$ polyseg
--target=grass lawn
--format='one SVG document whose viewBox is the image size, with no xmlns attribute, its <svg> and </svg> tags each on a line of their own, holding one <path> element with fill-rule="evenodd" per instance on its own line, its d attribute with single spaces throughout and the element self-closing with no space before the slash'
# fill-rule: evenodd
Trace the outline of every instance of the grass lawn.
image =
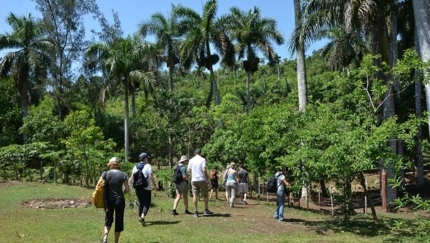
<svg viewBox="0 0 430 243">
<path fill-rule="evenodd" d="M 157 196 L 152 198 L 155 206 L 151 208 L 146 219 L 147 227 L 142 227 L 138 221 L 136 209 L 127 207 L 125 215 L 125 230 L 121 235 L 120 243 L 155 242 L 163 243 L 175 242 L 309 242 L 415 242 L 414 238 L 409 238 L 413 227 L 412 223 L 407 224 L 411 229 L 403 229 L 399 231 L 392 231 L 389 227 L 394 225 L 394 220 L 402 220 L 408 222 L 408 217 L 404 217 L 399 214 L 380 215 L 382 223 L 378 225 L 374 225 L 369 215 L 358 215 L 354 217 L 350 228 L 344 228 L 341 219 L 336 219 L 331 216 L 290 207 L 286 207 L 284 216 L 287 221 L 283 223 L 273 219 L 275 205 L 264 201 L 260 202 L 250 199 L 248 205 L 238 205 L 231 209 L 225 201 L 212 199 L 209 203 L 209 209 L 216 214 L 212 216 L 195 218 L 191 215 L 183 215 L 184 207 L 181 199 L 176 217 L 171 214 L 173 199 L 167 197 L 166 192 L 157 192 Z M 100 242 L 102 235 L 104 216 L 103 210 L 97 210 L 86 202 L 91 202 L 92 190 L 80 187 L 64 185 L 18 182 L 0 183 L 0 217 L 1 221 L 0 234 L 0 242 L 5 243 L 31 242 L 36 243 Z M 82 206 L 72 207 L 48 204 L 59 200 L 74 203 L 83 202 Z M 43 208 L 36 204 L 35 199 L 42 199 L 49 209 Z M 199 201 L 199 211 L 203 212 L 204 202 Z M 109 242 L 113 242 L 113 232 L 109 236 Z M 192 211 L 192 201 L 190 197 L 190 211 Z M 133 201 L 129 194 L 128 201 Z"/>
</svg>

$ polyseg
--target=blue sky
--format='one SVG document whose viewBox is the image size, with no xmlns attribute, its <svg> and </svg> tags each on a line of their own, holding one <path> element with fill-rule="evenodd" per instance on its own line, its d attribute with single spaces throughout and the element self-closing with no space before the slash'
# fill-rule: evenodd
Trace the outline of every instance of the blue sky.
<svg viewBox="0 0 430 243">
<path fill-rule="evenodd" d="M 112 9 L 118 13 L 125 36 L 136 32 L 138 24 L 143 20 L 148 19 L 150 15 L 156 12 L 160 12 L 167 15 L 171 8 L 171 4 L 181 4 L 184 6 L 189 7 L 201 13 L 203 5 L 205 1 L 193 0 L 183 0 L 179 1 L 175 0 L 97 0 L 97 4 L 108 20 L 112 23 Z M 293 0 L 219 0 L 218 16 L 229 13 L 229 8 L 234 6 L 246 11 L 257 5 L 260 9 L 263 17 L 271 17 L 277 20 L 278 28 L 284 35 L 287 41 L 289 39 L 294 28 L 294 15 Z M 40 17 L 40 13 L 35 9 L 35 3 L 31 0 L 4 0 L 0 9 L 0 33 L 10 32 L 11 29 L 5 21 L 8 13 L 12 12 L 18 15 L 26 15 L 29 13 Z M 89 16 L 85 18 L 85 26 L 87 35 L 90 35 L 90 29 L 100 30 L 99 24 Z M 279 46 L 275 45 L 275 49 L 282 59 L 285 58 L 289 59 L 292 57 L 288 49 L 286 44 Z M 324 42 L 317 42 L 308 49 L 307 54 L 311 54 L 313 50 L 317 50 L 323 46 Z M 0 52 L 0 56 L 2 56 L 4 52 Z"/>
</svg>

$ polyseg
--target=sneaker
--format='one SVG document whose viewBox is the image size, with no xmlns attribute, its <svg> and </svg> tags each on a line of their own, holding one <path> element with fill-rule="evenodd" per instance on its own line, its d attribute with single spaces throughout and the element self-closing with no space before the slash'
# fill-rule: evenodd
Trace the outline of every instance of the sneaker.
<svg viewBox="0 0 430 243">
<path fill-rule="evenodd" d="M 139 221 L 143 227 L 145 226 L 145 222 L 144 218 L 139 217 Z"/>
<path fill-rule="evenodd" d="M 247 201 L 244 201 L 245 205 L 248 205 Z"/>
<path fill-rule="evenodd" d="M 194 213 L 194 217 L 198 217 L 198 212 L 196 210 Z"/>
<path fill-rule="evenodd" d="M 172 214 L 174 215 L 178 215 L 179 214 L 175 211 L 177 210 L 172 210 Z"/>
<path fill-rule="evenodd" d="M 185 214 L 193 214 L 187 210 L 185 210 Z"/>
<path fill-rule="evenodd" d="M 204 216 L 208 216 L 213 215 L 212 211 L 211 213 L 207 208 L 204 212 Z"/>
<path fill-rule="evenodd" d="M 107 243 L 107 239 L 104 239 L 100 242 L 103 243 Z"/>
</svg>

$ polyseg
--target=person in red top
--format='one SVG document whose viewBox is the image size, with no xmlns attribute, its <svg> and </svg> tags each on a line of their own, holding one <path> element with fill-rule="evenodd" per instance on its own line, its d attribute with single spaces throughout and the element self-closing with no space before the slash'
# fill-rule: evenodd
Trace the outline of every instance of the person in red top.
<svg viewBox="0 0 430 243">
<path fill-rule="evenodd" d="M 218 177 L 219 170 L 218 172 L 218 166 L 215 166 L 211 172 L 210 173 L 211 193 L 210 191 L 209 199 L 211 199 L 212 196 L 215 191 L 215 197 L 218 201 L 218 188 L 219 186 L 218 179 L 219 175 Z"/>
</svg>

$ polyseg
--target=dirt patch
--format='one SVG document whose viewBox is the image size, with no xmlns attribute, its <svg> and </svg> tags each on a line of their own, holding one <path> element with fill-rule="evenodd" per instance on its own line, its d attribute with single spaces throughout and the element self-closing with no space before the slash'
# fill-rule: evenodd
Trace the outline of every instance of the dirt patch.
<svg viewBox="0 0 430 243">
<path fill-rule="evenodd" d="M 78 208 L 87 207 L 91 205 L 91 202 L 88 201 L 88 199 L 81 199 L 83 198 L 77 199 L 58 199 L 47 198 L 43 199 L 38 199 L 26 200 L 20 204 L 22 205 L 29 208 L 40 209 L 57 209 L 74 208 Z"/>
</svg>

